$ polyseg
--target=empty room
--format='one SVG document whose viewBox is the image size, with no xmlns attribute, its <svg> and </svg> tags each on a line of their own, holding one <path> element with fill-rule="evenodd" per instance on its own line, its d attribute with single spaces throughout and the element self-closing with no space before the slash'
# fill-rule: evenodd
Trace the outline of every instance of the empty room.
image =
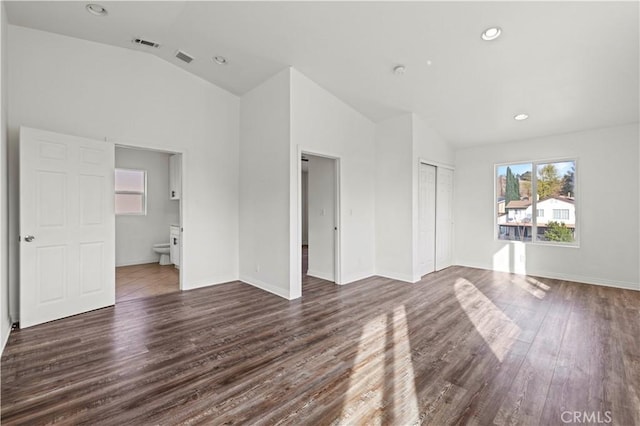
<svg viewBox="0 0 640 426">
<path fill-rule="evenodd" d="M 0 420 L 3 425 L 80 424 L 129 425 L 219 424 L 274 425 L 640 425 L 640 3 L 634 2 L 161 1 L 2 1 L 0 5 L 0 242 Z"/>
</svg>

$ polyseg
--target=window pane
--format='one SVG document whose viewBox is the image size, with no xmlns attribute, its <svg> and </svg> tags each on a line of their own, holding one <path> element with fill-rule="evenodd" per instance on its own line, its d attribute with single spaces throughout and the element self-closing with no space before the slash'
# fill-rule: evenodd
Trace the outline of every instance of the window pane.
<svg viewBox="0 0 640 426">
<path fill-rule="evenodd" d="M 497 218 L 498 238 L 506 240 L 531 241 L 532 233 L 532 203 L 531 199 L 532 173 L 533 168 L 531 163 L 517 164 L 497 166 L 496 171 Z"/>
<path fill-rule="evenodd" d="M 539 164 L 537 166 L 537 209 L 544 211 L 544 216 L 539 216 L 537 220 L 538 231 L 537 236 L 538 241 L 563 242 L 575 242 L 575 226 L 576 222 L 575 207 L 575 161 L 564 161 Z"/>
<path fill-rule="evenodd" d="M 144 192 L 145 188 L 145 172 L 140 170 L 135 170 L 115 169 L 115 191 L 118 192 L 122 191 L 131 192 Z"/>
<path fill-rule="evenodd" d="M 144 198 L 143 194 L 115 194 L 115 214 L 144 214 Z"/>
</svg>

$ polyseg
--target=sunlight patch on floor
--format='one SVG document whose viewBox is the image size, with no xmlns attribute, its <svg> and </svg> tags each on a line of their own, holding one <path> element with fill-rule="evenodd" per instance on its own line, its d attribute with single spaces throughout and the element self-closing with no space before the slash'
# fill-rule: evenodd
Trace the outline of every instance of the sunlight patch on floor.
<svg viewBox="0 0 640 426">
<path fill-rule="evenodd" d="M 393 331 L 394 351 L 393 361 L 394 367 L 394 422 L 401 424 L 406 424 L 410 421 L 418 419 L 419 413 L 415 386 L 413 366 L 411 356 L 411 351 L 405 307 L 405 305 L 395 307 L 393 315 L 394 325 Z"/>
<path fill-rule="evenodd" d="M 378 316 L 363 326 L 362 332 L 342 412 L 337 424 L 410 424 L 416 421 L 419 415 L 409 337 L 409 331 L 405 306 L 396 306 L 392 312 Z"/>
<path fill-rule="evenodd" d="M 349 381 L 349 385 L 344 402 L 343 409 L 338 424 L 348 424 L 359 423 L 361 418 L 367 414 L 361 410 L 375 408 L 376 412 L 382 409 L 385 361 L 384 357 L 385 337 L 387 325 L 387 314 L 377 316 L 363 326 L 359 342 L 357 355 L 354 361 Z"/>
<path fill-rule="evenodd" d="M 543 299 L 546 295 L 546 293 L 550 288 L 549 286 L 539 281 L 529 277 L 517 277 L 511 280 L 511 282 L 520 288 L 526 291 L 530 294 L 539 299 Z"/>
<path fill-rule="evenodd" d="M 456 296 L 460 305 L 475 328 L 485 341 L 499 361 L 503 361 L 510 348 L 519 335 L 521 331 L 520 327 L 516 324 L 506 315 L 488 298 L 470 282 L 463 278 L 458 278 L 454 284 L 454 288 Z"/>
</svg>

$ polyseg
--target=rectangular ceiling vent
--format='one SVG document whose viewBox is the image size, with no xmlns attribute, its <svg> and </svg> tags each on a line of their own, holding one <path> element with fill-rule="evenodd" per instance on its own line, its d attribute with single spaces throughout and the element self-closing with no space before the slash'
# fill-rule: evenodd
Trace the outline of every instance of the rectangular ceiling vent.
<svg viewBox="0 0 640 426">
<path fill-rule="evenodd" d="M 146 46 L 146 47 L 159 48 L 160 46 L 158 43 L 151 41 L 139 38 L 135 38 L 131 41 L 135 44 Z"/>
<path fill-rule="evenodd" d="M 175 57 L 187 63 L 190 63 L 194 58 L 185 52 L 180 50 L 179 49 L 176 53 Z"/>
</svg>

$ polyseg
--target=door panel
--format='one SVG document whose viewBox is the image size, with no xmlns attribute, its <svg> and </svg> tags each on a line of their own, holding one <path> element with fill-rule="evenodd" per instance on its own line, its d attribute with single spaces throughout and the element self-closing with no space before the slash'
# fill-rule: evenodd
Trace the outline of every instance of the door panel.
<svg viewBox="0 0 640 426">
<path fill-rule="evenodd" d="M 436 244 L 435 240 L 436 224 L 436 167 L 425 164 L 420 164 L 419 175 L 419 246 L 418 250 L 419 264 L 419 272 L 421 276 L 425 275 L 435 270 L 435 248 Z"/>
<path fill-rule="evenodd" d="M 436 233 L 436 270 L 440 270 L 448 267 L 452 265 L 452 228 L 453 222 L 452 218 L 453 188 L 453 170 L 441 167 L 437 168 L 437 186 Z"/>
<path fill-rule="evenodd" d="M 65 270 L 59 267 L 67 262 L 66 250 L 67 246 L 50 246 L 48 247 L 39 247 L 36 251 L 36 267 L 38 271 L 37 275 L 38 301 L 43 304 L 58 301 L 64 299 L 66 287 L 66 277 Z"/>
<path fill-rule="evenodd" d="M 33 129 L 20 128 L 20 326 L 26 327 L 114 304 L 115 300 L 115 249 L 113 192 L 114 144 Z M 28 241 L 27 236 L 35 237 Z"/>
</svg>

